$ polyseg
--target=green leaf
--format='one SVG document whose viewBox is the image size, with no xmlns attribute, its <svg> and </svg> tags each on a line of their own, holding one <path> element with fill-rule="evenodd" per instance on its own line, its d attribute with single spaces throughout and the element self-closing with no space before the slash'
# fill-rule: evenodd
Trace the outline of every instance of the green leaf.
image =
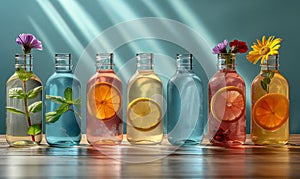
<svg viewBox="0 0 300 179">
<path fill-rule="evenodd" d="M 269 82 L 271 81 L 270 78 L 267 77 L 262 80 L 264 84 L 265 83 L 266 85 L 271 83 Z"/>
<path fill-rule="evenodd" d="M 61 104 L 56 111 L 57 111 L 58 114 L 62 114 L 68 111 L 69 109 L 69 104 Z"/>
<path fill-rule="evenodd" d="M 34 113 L 38 112 L 42 110 L 42 101 L 37 101 L 39 102 L 35 102 L 31 104 L 28 108 L 28 110 L 30 113 Z"/>
<path fill-rule="evenodd" d="M 271 80 L 274 76 L 275 72 L 270 72 L 269 77 Z"/>
<path fill-rule="evenodd" d="M 32 99 L 36 97 L 40 92 L 42 90 L 42 86 L 39 86 L 31 90 L 27 93 L 27 97 L 28 99 Z"/>
<path fill-rule="evenodd" d="M 31 125 L 29 128 L 27 133 L 30 135 L 37 135 L 41 133 L 41 129 L 40 125 Z"/>
<path fill-rule="evenodd" d="M 261 82 L 261 86 L 266 92 L 267 90 L 267 84 L 265 84 L 262 80 Z"/>
<path fill-rule="evenodd" d="M 62 114 L 60 113 L 58 113 L 55 111 L 51 112 L 49 112 L 45 114 L 46 119 L 46 123 L 53 123 L 57 121 L 60 117 Z"/>
<path fill-rule="evenodd" d="M 69 87 L 67 87 L 64 92 L 64 96 L 67 101 L 72 101 L 72 89 Z"/>
<path fill-rule="evenodd" d="M 67 103 L 66 99 L 60 96 L 54 96 L 46 95 L 46 99 L 48 99 L 54 102 L 59 104 L 66 103 Z"/>
<path fill-rule="evenodd" d="M 26 72 L 20 65 L 16 70 L 16 74 L 19 76 L 17 77 L 23 81 L 26 81 L 31 78 L 33 77 L 33 73 L 32 71 L 28 72 Z"/>
<path fill-rule="evenodd" d="M 25 92 L 24 94 L 23 88 L 19 87 L 15 87 L 17 88 L 13 88 L 9 89 L 8 96 L 11 98 L 23 99 L 25 96 Z"/>
<path fill-rule="evenodd" d="M 6 109 L 10 112 L 17 114 L 24 114 L 25 116 L 25 112 L 22 111 L 18 109 L 11 107 L 6 107 Z"/>
</svg>

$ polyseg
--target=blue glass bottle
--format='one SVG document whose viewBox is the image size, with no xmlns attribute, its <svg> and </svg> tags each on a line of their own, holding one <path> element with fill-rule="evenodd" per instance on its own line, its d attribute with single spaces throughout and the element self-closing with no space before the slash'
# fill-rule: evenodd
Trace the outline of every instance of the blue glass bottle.
<svg viewBox="0 0 300 179">
<path fill-rule="evenodd" d="M 168 141 L 173 145 L 196 145 L 201 143 L 203 137 L 204 127 L 204 108 L 203 85 L 200 79 L 192 70 L 192 54 L 177 54 L 177 70 L 174 76 L 169 80 L 167 88 L 167 129 Z"/>
<path fill-rule="evenodd" d="M 81 119 L 81 86 L 80 81 L 76 78 L 72 72 L 72 67 L 71 54 L 55 54 L 55 73 L 51 76 L 49 78 L 46 83 L 46 107 L 45 111 L 46 113 L 45 117 L 46 125 L 45 131 L 47 143 L 51 146 L 62 147 L 67 147 L 77 145 L 80 143 L 81 137 L 81 131 L 80 127 Z"/>
</svg>

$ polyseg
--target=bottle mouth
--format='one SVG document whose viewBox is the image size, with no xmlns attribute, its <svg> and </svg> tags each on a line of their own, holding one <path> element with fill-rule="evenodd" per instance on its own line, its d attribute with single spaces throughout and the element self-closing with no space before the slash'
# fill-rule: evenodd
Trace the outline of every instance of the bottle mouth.
<svg viewBox="0 0 300 179">
<path fill-rule="evenodd" d="M 71 54 L 69 53 L 56 53 L 55 56 L 55 66 L 57 70 L 66 70 L 67 67 L 69 71 L 71 68 L 72 70 L 73 64 L 72 66 L 72 61 Z"/>
<path fill-rule="evenodd" d="M 193 65 L 192 61 L 193 57 L 193 55 L 189 53 L 183 53 L 181 54 L 177 54 L 176 56 L 176 60 L 177 68 L 183 68 L 188 70 L 192 70 Z"/>
<path fill-rule="evenodd" d="M 266 67 L 275 68 L 280 66 L 279 63 L 279 55 L 277 54 L 275 55 L 270 55 L 268 56 L 268 60 L 264 59 L 261 63 L 260 66 L 262 67 Z"/>
<path fill-rule="evenodd" d="M 137 68 L 140 70 L 152 70 L 154 65 L 153 64 L 153 53 L 138 53 L 136 54 L 137 64 Z"/>
<path fill-rule="evenodd" d="M 33 67 L 33 63 L 32 62 L 33 58 L 31 54 L 16 54 L 15 57 L 15 68 L 19 68 L 19 67 L 23 68 L 27 67 L 25 68 L 31 68 Z"/>
<path fill-rule="evenodd" d="M 114 57 L 113 53 L 97 53 L 96 56 L 96 67 L 98 68 L 105 67 L 103 66 L 109 67 L 109 69 L 113 67 L 113 57 Z"/>
</svg>

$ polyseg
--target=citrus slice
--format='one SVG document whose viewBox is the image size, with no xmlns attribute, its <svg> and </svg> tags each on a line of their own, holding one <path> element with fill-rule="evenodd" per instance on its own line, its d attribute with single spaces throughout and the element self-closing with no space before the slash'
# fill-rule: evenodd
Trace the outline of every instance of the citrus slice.
<svg viewBox="0 0 300 179">
<path fill-rule="evenodd" d="M 160 105 L 156 102 L 153 100 L 149 98 L 138 98 L 134 100 L 128 105 L 128 108 L 127 113 L 128 119 L 133 127 L 139 130 L 141 130 L 145 131 L 150 130 L 154 128 L 160 123 L 162 114 Z"/>
<path fill-rule="evenodd" d="M 263 128 L 267 130 L 274 130 L 280 128 L 287 120 L 289 116 L 289 100 L 285 96 L 281 94 L 272 93 L 263 96 L 254 104 L 253 109 L 253 113 L 254 119 L 257 124 Z"/>
<path fill-rule="evenodd" d="M 245 108 L 245 98 L 243 92 L 240 88 L 233 86 L 227 86 L 218 90 L 212 97 L 210 106 L 211 112 L 214 118 L 218 119 L 220 121 L 229 122 L 233 122 L 237 120 L 244 114 Z"/>
<path fill-rule="evenodd" d="M 100 82 L 91 87 L 88 92 L 87 97 L 87 101 L 88 111 L 97 118 L 103 120 L 108 120 L 112 118 L 116 115 L 119 110 L 121 106 L 121 94 L 118 89 L 109 83 L 104 82 Z"/>
</svg>

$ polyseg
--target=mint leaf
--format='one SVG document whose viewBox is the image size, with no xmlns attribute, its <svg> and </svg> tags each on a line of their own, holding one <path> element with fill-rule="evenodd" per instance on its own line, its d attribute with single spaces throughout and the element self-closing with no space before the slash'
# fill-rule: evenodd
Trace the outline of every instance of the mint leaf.
<svg viewBox="0 0 300 179">
<path fill-rule="evenodd" d="M 34 135 L 33 136 L 41 133 L 41 129 L 40 125 L 31 125 L 29 128 L 27 133 L 30 135 Z"/>
<path fill-rule="evenodd" d="M 13 88 L 9 89 L 8 96 L 11 98 L 23 99 L 25 96 L 25 92 L 24 94 L 23 88 L 19 87 L 15 87 L 17 88 Z"/>
<path fill-rule="evenodd" d="M 46 99 L 48 99 L 54 102 L 60 104 L 68 102 L 66 100 L 66 99 L 60 96 L 54 96 L 46 95 Z"/>
<path fill-rule="evenodd" d="M 261 87 L 266 91 L 267 91 L 267 84 L 264 83 L 262 79 L 261 83 Z"/>
<path fill-rule="evenodd" d="M 45 114 L 46 119 L 46 123 L 53 123 L 57 121 L 60 117 L 62 114 L 60 113 L 58 113 L 55 111 L 51 112 L 49 112 Z"/>
<path fill-rule="evenodd" d="M 270 72 L 269 77 L 271 80 L 274 76 L 275 72 L 271 71 L 273 72 Z"/>
<path fill-rule="evenodd" d="M 28 72 L 27 72 L 20 66 L 16 69 L 16 73 L 19 79 L 23 80 L 21 81 L 26 81 L 31 78 L 32 78 L 34 74 L 33 73 L 32 71 Z"/>
<path fill-rule="evenodd" d="M 22 111 L 18 109 L 11 107 L 6 107 L 7 110 L 12 113 L 19 114 L 24 114 L 25 116 L 25 112 Z"/>
<path fill-rule="evenodd" d="M 57 110 L 56 110 L 58 114 L 62 114 L 68 111 L 69 109 L 69 104 L 61 104 Z"/>
<path fill-rule="evenodd" d="M 40 101 L 32 103 L 29 107 L 28 105 L 28 110 L 30 113 L 34 113 L 38 112 L 42 110 L 42 101 Z"/>
<path fill-rule="evenodd" d="M 271 79 L 267 77 L 262 80 L 264 84 L 265 82 L 266 86 L 268 84 L 270 84 Z"/>
<path fill-rule="evenodd" d="M 68 102 L 72 101 L 72 89 L 69 87 L 67 87 L 64 92 L 64 96 L 65 98 Z"/>
<path fill-rule="evenodd" d="M 32 99 L 36 97 L 40 92 L 42 90 L 42 86 L 39 86 L 31 90 L 27 93 L 27 97 L 28 99 Z"/>
</svg>

